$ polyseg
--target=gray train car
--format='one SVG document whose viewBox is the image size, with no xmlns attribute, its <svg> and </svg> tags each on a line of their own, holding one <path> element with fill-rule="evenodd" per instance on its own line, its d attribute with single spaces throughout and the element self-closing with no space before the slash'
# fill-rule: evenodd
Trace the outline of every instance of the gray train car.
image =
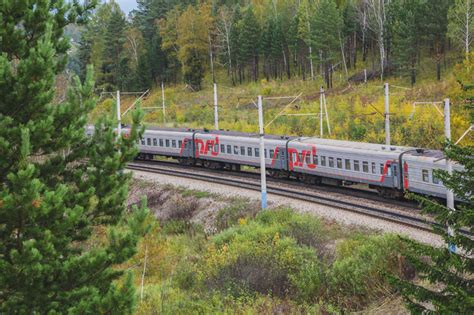
<svg viewBox="0 0 474 315">
<path fill-rule="evenodd" d="M 364 184 L 385 196 L 396 197 L 407 191 L 443 198 L 446 196 L 446 189 L 433 172 L 437 169 L 445 170 L 446 164 L 442 151 L 418 149 L 412 147 L 394 146 L 328 139 L 287 137 L 267 135 L 265 139 L 265 148 L 264 153 L 267 170 L 270 176 L 279 177 L 294 177 L 309 183 L 328 183 L 337 185 Z M 242 166 L 260 167 L 259 139 L 257 134 L 227 131 L 217 131 L 148 127 L 138 144 L 141 159 L 153 159 L 155 155 L 174 158 L 185 164 L 200 164 L 206 167 L 238 170 Z M 86 130 L 89 136 L 95 131 L 90 125 Z M 454 164 L 454 169 L 462 170 L 462 166 Z M 126 126 L 122 132 L 128 132 Z"/>
<path fill-rule="evenodd" d="M 237 132 L 221 131 L 201 131 L 194 134 L 194 141 L 196 154 L 195 158 L 201 160 L 205 166 L 216 168 L 222 167 L 239 166 L 243 165 L 256 167 L 260 167 L 260 156 L 259 137 L 255 134 Z M 270 169 L 281 169 L 286 167 L 286 157 L 285 146 L 287 139 L 275 136 L 266 136 L 264 144 L 265 149 L 264 152 L 266 167 Z"/>
<path fill-rule="evenodd" d="M 436 150 L 415 150 L 406 153 L 403 157 L 403 166 L 404 170 L 403 177 L 403 188 L 409 191 L 421 194 L 434 196 L 442 198 L 446 197 L 447 190 L 439 178 L 437 178 L 434 171 L 437 170 L 446 170 L 446 160 L 442 151 Z M 461 165 L 453 164 L 453 170 L 463 171 L 463 169 Z M 454 197 L 459 200 L 461 198 Z"/>
<path fill-rule="evenodd" d="M 396 146 L 387 146 L 376 144 L 326 139 L 312 138 L 300 138 L 288 143 L 289 164 L 292 171 L 297 174 L 303 174 L 302 177 L 307 179 L 312 178 L 319 182 L 328 182 L 338 184 L 350 184 L 359 183 L 366 184 L 370 187 L 378 190 L 381 194 L 389 196 L 395 196 L 400 195 L 400 184 L 399 157 L 401 153 L 411 149 L 406 147 Z"/>
</svg>

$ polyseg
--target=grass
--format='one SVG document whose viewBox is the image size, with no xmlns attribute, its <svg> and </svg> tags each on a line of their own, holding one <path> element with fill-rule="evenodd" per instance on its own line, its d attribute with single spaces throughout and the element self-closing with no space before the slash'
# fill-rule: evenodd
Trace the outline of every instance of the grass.
<svg viewBox="0 0 474 315">
<path fill-rule="evenodd" d="M 452 117 L 453 139 L 457 139 L 469 126 L 465 110 L 458 100 L 460 90 L 453 72 L 453 66 L 458 60 L 448 55 L 446 68 L 442 66 L 442 81 L 436 81 L 434 59 L 424 58 L 418 66 L 419 72 L 416 85 L 410 88 L 408 77 L 393 75 L 386 80 L 391 86 L 390 92 L 392 144 L 437 148 L 441 148 L 444 140 L 443 129 L 443 119 L 432 106 L 419 106 L 413 113 L 413 101 L 441 101 L 448 96 L 452 101 Z M 231 87 L 224 73 L 220 73 L 218 83 L 219 107 L 219 128 L 256 133 L 258 124 L 255 105 L 256 96 L 260 94 L 266 97 L 295 96 L 301 94 L 301 98 L 286 109 L 285 114 L 298 114 L 319 113 L 319 87 L 324 84 L 319 76 L 315 81 L 303 81 L 299 79 L 249 82 Z M 332 133 L 329 135 L 327 125 L 324 121 L 324 137 L 379 143 L 384 143 L 384 119 L 382 114 L 384 110 L 383 82 L 377 79 L 364 84 L 348 84 L 342 71 L 337 71 L 334 76 L 334 89 L 327 92 L 327 104 Z M 164 123 L 161 109 L 146 110 L 145 122 L 152 125 L 171 127 L 214 128 L 213 88 L 207 76 L 200 92 L 190 92 L 181 84 L 165 88 L 166 110 L 166 122 Z M 319 136 L 319 118 L 312 116 L 287 116 L 281 115 L 266 129 L 266 133 L 305 136 Z M 269 122 L 279 114 L 293 99 L 269 99 L 264 102 L 265 122 Z M 142 101 L 142 108 L 161 106 L 161 89 L 154 89 L 148 98 Z M 91 115 L 91 120 L 103 113 L 111 113 L 113 104 L 112 100 L 104 100 Z M 133 98 L 123 97 L 122 112 L 133 102 Z M 371 65 L 358 64 L 358 68 L 350 71 L 349 76 Z M 466 138 L 465 143 L 474 143 L 474 139 Z M 123 121 L 131 122 L 128 114 Z"/>
<path fill-rule="evenodd" d="M 136 256 L 122 267 L 133 272 L 137 291 L 140 292 L 141 278 L 146 252 L 147 262 L 143 300 L 139 299 L 136 314 L 147 314 L 155 312 L 162 314 L 229 314 L 316 313 L 367 312 L 375 313 L 379 310 L 386 309 L 389 299 L 397 300 L 398 304 L 389 306 L 403 311 L 403 306 L 384 276 L 384 272 L 398 273 L 398 256 L 402 249 L 397 237 L 390 235 L 380 235 L 370 231 L 345 227 L 333 222 L 328 222 L 307 214 L 298 214 L 289 208 L 281 207 L 260 212 L 257 203 L 244 198 L 224 198 L 207 193 L 169 186 L 163 187 L 152 187 L 157 194 L 178 201 L 177 212 L 163 221 L 155 223 L 151 232 L 141 241 Z M 220 204 L 214 219 L 214 229 L 205 231 L 197 220 L 196 203 L 201 197 Z M 167 200 L 163 200 L 151 209 L 156 213 Z"/>
</svg>

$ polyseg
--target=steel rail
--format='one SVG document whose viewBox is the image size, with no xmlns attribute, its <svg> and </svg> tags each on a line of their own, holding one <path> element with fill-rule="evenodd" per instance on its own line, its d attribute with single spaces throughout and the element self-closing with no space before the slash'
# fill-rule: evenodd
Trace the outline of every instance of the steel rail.
<svg viewBox="0 0 474 315">
<path fill-rule="evenodd" d="M 297 191 L 293 189 L 278 187 L 274 185 L 268 185 L 267 189 L 268 193 L 276 195 L 327 206 L 368 216 L 426 231 L 433 232 L 433 226 L 438 224 L 436 222 L 426 219 L 410 215 L 360 204 L 341 200 L 336 200 L 330 197 L 318 196 L 305 192 Z M 171 176 L 204 181 L 240 188 L 256 191 L 260 191 L 260 183 L 256 181 L 248 181 L 219 177 L 197 173 L 192 173 L 155 167 L 148 165 L 130 163 L 126 168 L 133 170 L 142 171 Z M 469 231 L 463 230 L 462 233 L 467 236 L 474 236 Z"/>
</svg>

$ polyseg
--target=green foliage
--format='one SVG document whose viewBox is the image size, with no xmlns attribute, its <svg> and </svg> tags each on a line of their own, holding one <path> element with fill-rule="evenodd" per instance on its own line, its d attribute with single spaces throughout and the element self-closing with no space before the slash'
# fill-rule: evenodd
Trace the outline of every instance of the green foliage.
<svg viewBox="0 0 474 315">
<path fill-rule="evenodd" d="M 254 218 L 257 213 L 260 209 L 254 205 L 245 200 L 238 200 L 230 204 L 230 205 L 219 210 L 216 216 L 215 228 L 219 231 L 226 229 L 241 222 Z"/>
<path fill-rule="evenodd" d="M 355 238 L 344 241 L 338 244 L 336 250 L 336 258 L 327 277 L 330 284 L 330 292 L 331 299 L 334 299 L 334 303 L 338 303 L 346 308 L 350 309 L 366 303 L 386 294 L 389 289 L 387 274 L 392 273 L 397 274 L 399 266 L 398 256 L 401 251 L 401 243 L 396 236 L 390 235 L 388 236 L 359 236 Z"/>
<path fill-rule="evenodd" d="M 447 188 L 451 189 L 455 196 L 462 196 L 465 202 L 457 204 L 454 211 L 437 201 L 418 196 L 414 196 L 423 206 L 425 212 L 433 214 L 437 223 L 442 227 L 449 226 L 453 231 L 452 236 L 443 228 L 436 228 L 436 232 L 449 244 L 457 248 L 456 253 L 452 253 L 447 247 L 441 248 L 435 248 L 406 239 L 404 241 L 408 248 L 407 257 L 417 270 L 419 278 L 439 287 L 434 289 L 430 286 L 416 284 L 398 279 L 394 279 L 394 283 L 397 285 L 405 299 L 410 310 L 419 313 L 428 310 L 444 313 L 453 313 L 464 314 L 471 313 L 474 309 L 474 298 L 473 281 L 474 266 L 473 262 L 474 240 L 460 232 L 460 228 L 465 228 L 472 233 L 474 225 L 474 161 L 472 157 L 474 153 L 474 147 L 461 148 L 453 145 L 448 145 L 445 151 L 446 157 L 464 166 L 463 171 L 454 171 L 452 176 L 445 171 L 440 171 L 436 174 Z"/>
<path fill-rule="evenodd" d="M 65 99 L 59 103 L 53 103 L 55 78 L 64 68 L 69 41 L 63 35 L 64 27 L 69 23 L 79 22 L 90 8 L 78 6 L 77 2 L 51 1 L 6 1 L 0 7 L 0 17 L 3 26 L 0 31 L 0 90 L 2 95 L 0 105 L 0 313 L 16 314 L 37 313 L 131 313 L 135 302 L 135 293 L 130 275 L 121 281 L 124 272 L 117 266 L 135 255 L 135 247 L 141 235 L 148 231 L 146 203 L 132 208 L 132 213 L 127 222 L 122 222 L 130 175 L 123 172 L 126 163 L 134 158 L 137 152 L 134 144 L 144 130 L 139 126 L 143 114 L 136 110 L 132 116 L 133 124 L 129 134 L 116 136 L 113 121 L 104 117 L 98 120 L 92 137 L 86 137 L 85 127 L 88 114 L 94 107 L 92 68 L 88 71 L 83 84 L 74 76 Z M 94 232 L 100 225 L 108 230 L 106 240 L 93 244 Z"/>
</svg>

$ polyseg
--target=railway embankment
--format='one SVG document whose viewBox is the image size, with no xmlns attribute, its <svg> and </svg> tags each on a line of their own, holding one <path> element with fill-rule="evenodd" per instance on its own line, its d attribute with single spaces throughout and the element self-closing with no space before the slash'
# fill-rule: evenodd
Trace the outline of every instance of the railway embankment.
<svg viewBox="0 0 474 315">
<path fill-rule="evenodd" d="M 199 181 L 135 171 L 133 184 L 130 190 L 129 207 L 145 196 L 155 220 L 152 231 L 142 240 L 137 255 L 123 267 L 134 272 L 137 286 L 142 286 L 143 260 L 147 260 L 146 271 L 143 278 L 143 299 L 138 305 L 137 314 L 149 314 L 153 309 L 165 313 L 296 313 L 355 312 L 378 314 L 408 314 L 400 298 L 384 276 L 391 273 L 408 279 L 414 276 L 412 269 L 404 262 L 402 245 L 395 233 L 383 233 L 377 223 L 361 224 L 362 216 L 348 213 L 337 214 L 338 210 L 299 201 L 295 202 L 279 197 L 270 197 L 269 210 L 261 211 L 257 192 Z"/>
</svg>

